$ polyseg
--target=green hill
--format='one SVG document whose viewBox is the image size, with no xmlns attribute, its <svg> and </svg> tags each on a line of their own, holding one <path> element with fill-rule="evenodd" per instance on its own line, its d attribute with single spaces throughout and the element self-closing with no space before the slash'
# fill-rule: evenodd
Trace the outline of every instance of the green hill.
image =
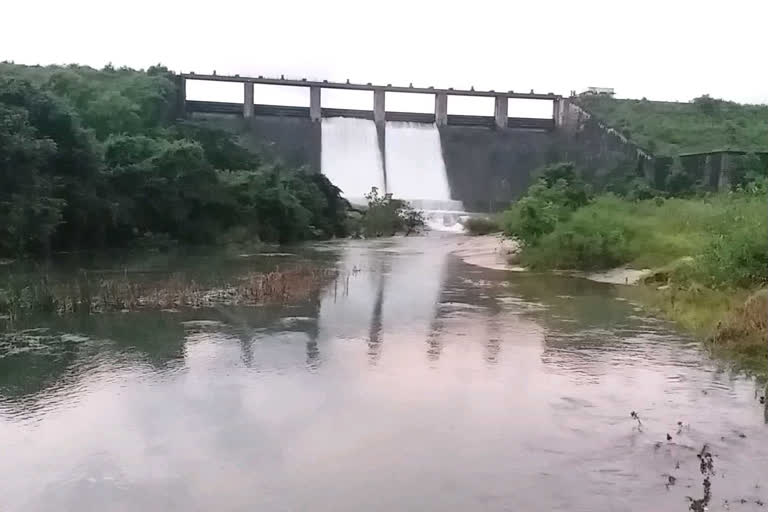
<svg viewBox="0 0 768 512">
<path fill-rule="evenodd" d="M 618 130 L 634 142 L 657 156 L 675 156 L 680 154 L 727 150 L 736 150 L 749 152 L 768 151 L 768 105 L 745 105 L 709 97 L 705 95 L 688 103 L 649 101 L 645 99 L 641 100 L 617 99 L 605 96 L 583 96 L 578 99 L 578 104 L 593 114 L 600 120 Z"/>
</svg>

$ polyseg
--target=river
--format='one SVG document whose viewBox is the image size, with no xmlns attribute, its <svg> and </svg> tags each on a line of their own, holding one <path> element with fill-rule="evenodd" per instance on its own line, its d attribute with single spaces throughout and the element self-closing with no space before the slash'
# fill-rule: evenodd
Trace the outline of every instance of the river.
<svg viewBox="0 0 768 512">
<path fill-rule="evenodd" d="M 440 510 L 684 511 L 707 494 L 709 510 L 761 510 L 768 497 L 768 422 L 757 384 L 712 362 L 697 343 L 665 322 L 649 317 L 625 295 L 622 287 L 574 278 L 501 271 L 470 265 L 453 254 L 457 235 L 317 243 L 292 255 L 198 257 L 192 267 L 201 274 L 273 265 L 276 259 L 304 258 L 339 268 L 339 278 L 309 299 L 290 305 L 41 317 L 0 337 L 0 511 L 373 511 Z M 140 269 L 147 275 L 169 271 L 170 260 L 160 258 Z"/>
</svg>

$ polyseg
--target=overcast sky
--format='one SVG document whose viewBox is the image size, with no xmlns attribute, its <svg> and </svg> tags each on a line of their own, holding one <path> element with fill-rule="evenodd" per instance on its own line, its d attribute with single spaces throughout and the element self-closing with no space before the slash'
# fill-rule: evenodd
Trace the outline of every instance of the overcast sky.
<svg viewBox="0 0 768 512">
<path fill-rule="evenodd" d="M 567 93 L 593 86 L 614 87 L 618 96 L 685 101 L 704 93 L 741 102 L 768 103 L 768 0 L 572 0 L 432 1 L 250 0 L 185 1 L 153 0 L 113 1 L 107 0 L 3 0 L 0 58 L 27 64 L 78 63 L 101 67 L 107 62 L 141 68 L 160 61 L 173 70 L 290 77 L 444 87 Z M 220 85 L 215 94 L 242 99 L 242 86 L 222 89 Z M 210 91 L 192 86 L 190 96 L 206 96 Z M 324 106 L 336 106 L 334 98 L 323 95 Z M 428 96 L 421 99 L 430 111 L 433 100 Z M 455 102 L 448 107 L 456 113 Z"/>
</svg>

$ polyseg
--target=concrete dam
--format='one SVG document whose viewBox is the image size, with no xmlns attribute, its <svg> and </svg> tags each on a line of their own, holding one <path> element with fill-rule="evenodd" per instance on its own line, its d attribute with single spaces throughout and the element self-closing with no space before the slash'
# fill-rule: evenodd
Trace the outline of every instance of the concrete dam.
<svg viewBox="0 0 768 512">
<path fill-rule="evenodd" d="M 573 144 L 568 144 L 574 131 L 564 129 L 572 117 L 569 101 L 555 94 L 486 91 L 408 87 L 235 76 L 184 74 L 179 76 L 179 117 L 234 132 L 243 146 L 270 152 L 290 165 L 305 166 L 325 174 L 355 203 L 374 186 L 427 210 L 450 211 L 494 211 L 505 207 L 527 190 L 532 171 L 541 165 L 567 157 L 574 159 Z M 199 101 L 186 98 L 187 81 L 199 81 L 241 83 L 243 87 L 243 102 Z M 309 107 L 262 104 L 254 96 L 254 84 L 309 89 Z M 325 89 L 368 91 L 372 95 L 371 109 L 346 109 L 323 107 L 322 98 Z M 388 92 L 434 96 L 434 112 L 404 112 L 387 110 L 386 103 Z M 485 115 L 448 114 L 448 100 L 455 96 L 493 99 L 493 111 Z M 510 100 L 532 100 L 546 104 L 547 117 L 509 117 Z"/>
</svg>

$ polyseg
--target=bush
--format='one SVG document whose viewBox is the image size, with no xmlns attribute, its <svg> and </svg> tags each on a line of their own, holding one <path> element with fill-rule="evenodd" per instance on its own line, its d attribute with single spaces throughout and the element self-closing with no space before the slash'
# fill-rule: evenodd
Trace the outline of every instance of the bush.
<svg viewBox="0 0 768 512">
<path fill-rule="evenodd" d="M 684 286 L 694 283 L 712 287 L 748 287 L 768 282 L 768 225 L 765 196 L 742 193 L 729 193 L 698 199 L 680 199 L 629 201 L 610 195 L 601 196 L 556 224 L 552 231 L 525 247 L 522 257 L 524 263 L 539 268 L 569 268 L 586 269 L 605 268 L 628 263 L 635 268 L 659 267 L 687 257 L 690 263 L 676 266 L 668 274 L 668 278 Z"/>
<path fill-rule="evenodd" d="M 747 287 L 768 282 L 768 238 L 765 207 L 762 207 L 761 218 L 739 216 L 732 229 L 715 235 L 713 240 L 709 243 L 700 256 L 696 258 L 698 271 L 693 277 L 698 279 L 706 285 L 714 287 L 734 286 L 739 287 Z M 758 213 L 757 209 L 751 213 Z"/>
<path fill-rule="evenodd" d="M 560 163 L 543 167 L 535 172 L 539 180 L 530 187 L 526 195 L 503 213 L 502 225 L 506 235 L 517 238 L 527 245 L 535 245 L 540 237 L 553 231 L 558 223 L 567 219 L 574 210 L 587 204 L 591 196 L 591 189 L 583 183 L 572 163 Z"/>
<path fill-rule="evenodd" d="M 481 235 L 485 235 L 501 231 L 501 227 L 496 219 L 485 217 L 469 217 L 464 223 L 464 228 L 469 234 L 474 236 Z"/>
<path fill-rule="evenodd" d="M 424 227 L 425 223 L 422 212 L 413 209 L 408 202 L 393 198 L 391 194 L 380 195 L 377 187 L 372 187 L 371 191 L 365 196 L 368 201 L 368 206 L 361 221 L 363 234 L 367 237 L 391 236 L 401 232 L 407 235 Z"/>
<path fill-rule="evenodd" d="M 526 265 L 537 268 L 581 269 L 586 270 L 614 267 L 627 262 L 630 255 L 627 232 L 624 226 L 605 214 L 602 210 L 587 207 L 574 213 L 568 221 L 558 224 L 552 232 L 543 236 L 535 246 L 526 249 L 523 253 L 522 262 Z"/>
</svg>

